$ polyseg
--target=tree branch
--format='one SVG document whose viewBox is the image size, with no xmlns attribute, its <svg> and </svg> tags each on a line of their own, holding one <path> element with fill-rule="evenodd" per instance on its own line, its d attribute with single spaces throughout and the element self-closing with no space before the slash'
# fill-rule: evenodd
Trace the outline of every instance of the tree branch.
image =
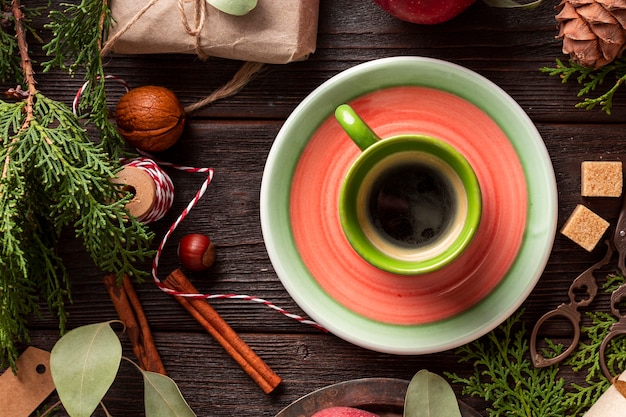
<svg viewBox="0 0 626 417">
<path fill-rule="evenodd" d="M 34 78 L 34 72 L 28 50 L 28 44 L 26 40 L 26 30 L 23 23 L 24 15 L 21 9 L 21 4 L 20 0 L 12 0 L 12 10 L 15 20 L 15 28 L 21 60 L 21 64 L 24 74 L 26 82 L 29 88 L 29 92 L 33 93 L 36 91 L 35 86 L 36 82 Z"/>
<path fill-rule="evenodd" d="M 24 15 L 21 9 L 21 4 L 20 0 L 12 0 L 12 11 L 15 21 L 15 27 L 16 35 L 21 61 L 21 66 L 24 76 L 24 80 L 28 87 L 27 91 L 25 112 L 26 116 L 20 130 L 26 130 L 30 125 L 33 115 L 33 109 L 34 99 L 36 92 L 36 82 L 34 76 L 34 72 L 28 49 L 28 44 L 26 40 L 26 30 L 23 23 Z M 6 154 L 2 172 L 0 179 L 6 178 L 11 157 L 11 150 L 17 139 L 17 134 L 11 141 Z"/>
<path fill-rule="evenodd" d="M 32 109 L 34 97 L 36 92 L 36 81 L 34 77 L 34 72 L 29 54 L 28 44 L 26 39 L 27 33 L 23 23 L 24 15 L 21 9 L 21 4 L 20 0 L 12 0 L 12 10 L 15 20 L 15 29 L 21 61 L 21 65 L 23 72 L 25 81 L 28 87 L 27 107 L 26 110 L 27 116 L 24 124 L 29 123 L 32 118 Z"/>
</svg>

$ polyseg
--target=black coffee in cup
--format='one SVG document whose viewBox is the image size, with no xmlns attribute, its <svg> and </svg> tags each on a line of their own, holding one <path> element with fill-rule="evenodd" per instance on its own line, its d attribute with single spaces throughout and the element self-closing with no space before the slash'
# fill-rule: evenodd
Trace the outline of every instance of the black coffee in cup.
<svg viewBox="0 0 626 417">
<path fill-rule="evenodd" d="M 347 171 L 340 191 L 338 209 L 342 228 L 347 239 L 356 252 L 372 265 L 389 272 L 405 275 L 419 275 L 437 270 L 453 262 L 469 244 L 480 222 L 482 207 L 481 193 L 477 178 L 470 164 L 461 153 L 444 140 L 421 134 L 405 134 L 383 138 L 379 137 L 359 116 L 349 105 L 343 104 L 336 109 L 336 119 L 361 152 Z"/>
<path fill-rule="evenodd" d="M 424 246 L 436 241 L 439 237 L 443 235 L 452 222 L 455 215 L 457 205 L 451 184 L 440 172 L 428 164 L 418 163 L 406 163 L 399 166 L 394 166 L 381 173 L 373 184 L 368 202 L 368 217 L 381 236 L 393 244 L 407 247 L 417 247 Z"/>
</svg>

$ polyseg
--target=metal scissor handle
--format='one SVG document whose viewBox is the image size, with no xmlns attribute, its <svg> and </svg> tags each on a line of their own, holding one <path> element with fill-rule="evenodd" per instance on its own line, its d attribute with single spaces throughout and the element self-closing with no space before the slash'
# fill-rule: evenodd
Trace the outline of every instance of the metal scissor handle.
<svg viewBox="0 0 626 417">
<path fill-rule="evenodd" d="M 626 315 L 622 314 L 618 306 L 620 302 L 626 299 L 626 282 L 616 289 L 611 295 L 611 310 L 614 316 L 618 318 L 618 321 L 611 326 L 607 334 L 600 345 L 599 352 L 600 365 L 604 375 L 607 379 L 612 380 L 613 376 L 613 372 L 610 370 L 606 361 L 605 351 L 610 341 L 617 336 L 626 334 Z"/>
<path fill-rule="evenodd" d="M 609 369 L 606 359 L 606 350 L 611 340 L 618 336 L 626 334 L 626 315 L 623 315 L 619 308 L 620 303 L 626 299 L 626 283 L 622 283 L 611 295 L 610 300 L 610 307 L 612 314 L 619 320 L 610 327 L 599 348 L 599 354 L 600 366 L 605 377 L 609 380 L 613 380 L 613 369 Z M 617 268 L 622 277 L 626 277 L 625 273 L 626 267 L 626 196 L 622 196 L 622 205 L 619 216 L 613 236 L 612 244 L 618 253 Z"/>
<path fill-rule="evenodd" d="M 607 264 L 610 260 L 613 254 L 613 247 L 607 239 L 607 251 L 603 259 L 590 267 L 573 280 L 568 291 L 569 303 L 565 303 L 560 305 L 555 309 L 546 313 L 538 320 L 533 329 L 530 342 L 530 352 L 532 361 L 535 367 L 546 367 L 557 363 L 569 356 L 576 347 L 580 338 L 580 327 L 581 315 L 577 308 L 588 306 L 593 300 L 597 294 L 598 288 L 594 272 Z M 546 321 L 555 317 L 564 318 L 572 324 L 573 332 L 570 345 L 560 354 L 552 358 L 546 358 L 537 350 L 537 337 L 540 329 Z M 579 297 L 584 292 L 585 298 Z"/>
<path fill-rule="evenodd" d="M 571 303 L 559 305 L 557 308 L 543 315 L 536 323 L 531 335 L 530 346 L 530 352 L 532 361 L 535 367 L 547 367 L 559 362 L 568 356 L 575 348 L 580 338 L 580 324 L 581 316 L 577 309 L 577 306 Z M 571 342 L 567 349 L 560 354 L 551 358 L 547 358 L 537 350 L 537 338 L 540 327 L 548 320 L 557 317 L 568 319 L 572 325 L 574 332 L 571 339 Z"/>
</svg>

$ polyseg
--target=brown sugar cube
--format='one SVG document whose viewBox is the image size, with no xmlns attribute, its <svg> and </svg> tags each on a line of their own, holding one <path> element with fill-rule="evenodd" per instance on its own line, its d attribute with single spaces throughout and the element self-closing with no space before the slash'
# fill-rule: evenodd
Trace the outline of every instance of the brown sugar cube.
<svg viewBox="0 0 626 417">
<path fill-rule="evenodd" d="M 591 253 L 609 226 L 608 222 L 586 207 L 578 204 L 561 229 L 561 233 Z"/>
<path fill-rule="evenodd" d="M 583 161 L 581 167 L 581 193 L 583 197 L 621 197 L 623 184 L 622 165 L 622 161 Z"/>
</svg>

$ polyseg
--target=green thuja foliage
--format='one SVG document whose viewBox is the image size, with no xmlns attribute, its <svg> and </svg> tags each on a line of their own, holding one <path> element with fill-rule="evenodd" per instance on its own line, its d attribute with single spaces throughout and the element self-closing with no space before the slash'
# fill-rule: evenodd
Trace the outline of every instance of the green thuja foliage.
<svg viewBox="0 0 626 417">
<path fill-rule="evenodd" d="M 626 58 L 620 58 L 600 68 L 591 68 L 582 66 L 572 61 L 565 63 L 557 58 L 555 67 L 547 67 L 541 68 L 541 71 L 553 76 L 559 76 L 564 84 L 569 81 L 576 81 L 581 87 L 577 95 L 584 99 L 575 106 L 589 111 L 599 105 L 606 114 L 611 114 L 614 96 L 619 89 L 626 80 Z M 604 83 L 608 84 L 607 89 L 602 93 L 594 97 L 588 97 L 594 94 L 596 90 L 602 87 Z"/>
<path fill-rule="evenodd" d="M 86 79 L 92 87 L 84 98 L 87 119 L 95 124 L 102 136 L 98 141 L 90 138 L 84 122 L 68 106 L 43 94 L 35 78 L 25 36 L 31 32 L 27 27 L 26 9 L 14 0 L 15 9 L 10 7 L 11 2 L 0 0 L 3 23 L 0 37 L 13 40 L 0 43 L 0 74 L 3 79 L 25 84 L 11 98 L 0 102 L 0 243 L 0 367 L 15 366 L 18 343 L 28 341 L 28 317 L 39 313 L 38 307 L 43 300 L 58 318 L 61 332 L 65 332 L 66 317 L 65 306 L 71 299 L 68 273 L 57 251 L 57 244 L 63 231 L 71 228 L 97 267 L 105 273 L 115 273 L 121 278 L 125 273 L 140 279 L 148 273 L 136 266 L 152 257 L 154 252 L 150 247 L 154 234 L 126 212 L 125 205 L 131 197 L 108 180 L 120 170 L 121 141 L 108 120 L 102 63 L 98 46 L 108 23 L 106 3 L 99 0 L 86 0 L 79 6 L 68 6 L 68 18 L 61 12 L 52 13 L 53 38 L 44 49 L 54 57 L 46 65 L 47 71 L 56 65 L 64 69 L 80 67 L 86 69 Z M 21 13 L 9 14 L 17 8 Z"/>
<path fill-rule="evenodd" d="M 73 76 L 79 71 L 84 71 L 84 78 L 87 82 L 78 105 L 79 114 L 84 114 L 87 121 L 95 126 L 99 133 L 102 147 L 113 157 L 118 157 L 123 140 L 114 126 L 109 120 L 105 89 L 106 76 L 103 65 L 101 51 L 103 42 L 107 37 L 112 21 L 111 12 L 107 1 L 83 0 L 78 4 L 63 4 L 64 10 L 52 10 L 49 14 L 50 22 L 45 26 L 52 31 L 53 37 L 43 48 L 51 59 L 43 64 L 44 71 L 48 71 L 53 68 L 61 68 Z"/>
<path fill-rule="evenodd" d="M 595 311 L 586 314 L 590 321 L 589 325 L 582 326 L 581 331 L 583 337 L 577 348 L 565 363 L 577 372 L 586 372 L 585 385 L 573 384 L 572 389 L 566 400 L 566 404 L 571 415 L 580 415 L 591 404 L 596 401 L 603 392 L 610 386 L 611 382 L 604 377 L 600 366 L 599 353 L 600 345 L 612 326 L 618 319 L 608 311 Z M 626 337 L 615 337 L 609 343 L 606 352 L 606 359 L 608 368 L 620 372 L 626 369 Z M 625 281 L 622 276 L 609 274 L 603 287 L 606 292 L 610 293 Z"/>
<path fill-rule="evenodd" d="M 13 75 L 19 72 L 20 68 L 20 61 L 19 56 L 17 53 L 18 50 L 17 39 L 11 31 L 14 19 L 10 8 L 11 3 L 4 0 L 0 0 L 0 45 L 3 45 L 0 49 L 0 81 L 7 81 L 12 79 Z"/>
<path fill-rule="evenodd" d="M 11 81 L 15 75 L 20 73 L 21 69 L 21 62 L 19 54 L 17 38 L 12 30 L 15 23 L 15 18 L 13 15 L 13 2 L 9 0 L 0 0 L 0 82 Z M 41 15 L 41 8 L 31 8 L 21 5 L 17 5 L 22 10 L 23 15 L 21 20 L 25 30 L 39 42 L 42 41 L 38 34 L 30 25 L 32 17 Z"/>
<path fill-rule="evenodd" d="M 566 393 L 564 380 L 558 376 L 558 370 L 556 366 L 545 368 L 535 368 L 528 358 L 529 349 L 528 336 L 522 323 L 520 324 L 521 310 L 507 320 L 503 325 L 476 341 L 458 348 L 457 352 L 460 356 L 460 361 L 472 363 L 474 367 L 474 374 L 467 378 L 451 373 L 447 374 L 451 381 L 463 385 L 463 394 L 481 397 L 492 405 L 488 410 L 490 416 L 516 416 L 539 417 L 564 416 L 565 407 L 564 400 Z M 522 327 L 518 330 L 514 330 L 517 323 Z"/>
<path fill-rule="evenodd" d="M 451 382 L 461 384 L 463 394 L 480 397 L 492 405 L 488 410 L 490 417 L 505 416 L 546 417 L 582 416 L 610 386 L 611 382 L 604 377 L 600 365 L 599 348 L 617 318 L 607 311 L 588 312 L 586 316 L 589 323 L 581 327 L 581 340 L 572 354 L 562 363 L 543 368 L 535 368 L 530 359 L 529 335 L 522 321 L 523 311 L 520 310 L 496 329 L 476 341 L 457 349 L 461 362 L 473 363 L 475 371 L 473 375 L 465 377 L 452 373 L 447 374 Z M 606 357 L 608 367 L 619 372 L 626 369 L 626 337 L 615 337 L 607 346 Z M 565 368 L 585 373 L 585 384 L 572 383 L 567 384 L 561 374 Z M 609 275 L 603 288 L 608 294 L 625 281 L 621 276 Z M 546 340 L 547 346 L 542 353 L 544 357 L 556 356 L 563 351 L 563 346 Z"/>
</svg>

